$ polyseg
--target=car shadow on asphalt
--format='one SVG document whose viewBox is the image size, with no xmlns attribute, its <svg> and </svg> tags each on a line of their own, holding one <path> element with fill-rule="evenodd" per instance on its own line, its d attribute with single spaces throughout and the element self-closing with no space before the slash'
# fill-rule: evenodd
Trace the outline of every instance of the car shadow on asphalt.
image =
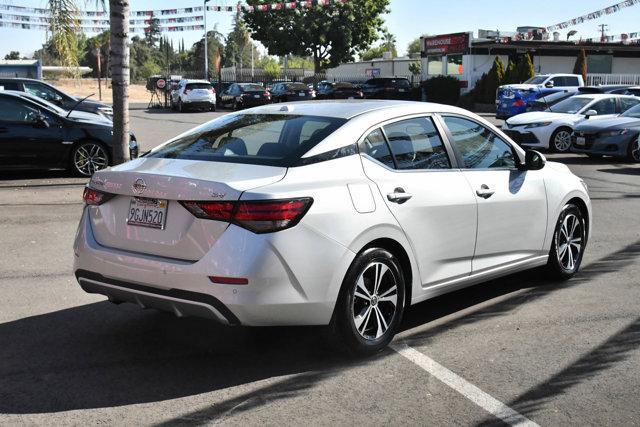
<svg viewBox="0 0 640 427">
<path fill-rule="evenodd" d="M 624 167 L 620 168 L 600 169 L 598 169 L 598 172 L 626 175 L 631 175 L 640 176 L 640 167 Z"/>
<path fill-rule="evenodd" d="M 319 383 L 354 367 L 371 363 L 396 353 L 389 349 L 369 359 L 354 359 L 339 354 L 321 338 L 321 328 L 263 328 L 223 327 L 204 319 L 180 318 L 151 310 L 143 311 L 131 304 L 116 306 L 106 302 L 99 302 L 0 324 L 0 402 L 0 413 L 15 414 L 45 413 L 156 402 L 199 394 L 264 380 L 269 382 L 243 394 L 213 403 L 208 407 L 172 419 L 166 423 L 198 424 L 223 417 L 231 411 L 236 413 L 252 409 L 277 400 L 305 394 Z M 637 261 L 640 256 L 640 240 L 632 245 L 590 264 L 573 280 L 560 284 L 548 284 L 540 271 L 518 274 L 433 299 L 410 308 L 403 323 L 402 340 L 411 345 L 425 345 L 440 333 L 477 321 L 508 314 L 517 308 L 559 290 L 578 285 L 600 275 L 615 271 Z M 622 359 L 632 349 L 640 345 L 640 339 L 627 339 L 634 329 L 594 350 L 594 356 L 586 355 L 548 381 L 554 387 L 548 388 L 543 384 L 513 402 L 514 407 L 527 415 L 558 393 Z M 428 323 L 478 305 L 478 309 L 430 328 Z M 416 332 L 410 330 L 425 325 Z"/>
</svg>

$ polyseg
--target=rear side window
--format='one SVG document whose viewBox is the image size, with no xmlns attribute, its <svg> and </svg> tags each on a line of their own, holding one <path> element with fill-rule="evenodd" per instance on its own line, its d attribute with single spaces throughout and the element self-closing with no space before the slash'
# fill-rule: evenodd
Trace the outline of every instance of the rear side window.
<svg viewBox="0 0 640 427">
<path fill-rule="evenodd" d="M 292 83 L 294 84 L 289 84 L 287 85 L 287 89 L 292 90 L 308 90 L 308 88 L 305 84 L 299 83 Z"/>
<path fill-rule="evenodd" d="M 404 120 L 384 126 L 384 131 L 387 137 L 390 147 L 398 169 L 449 169 L 451 165 L 441 138 L 433 123 L 432 119 L 427 117 Z"/>
<path fill-rule="evenodd" d="M 212 85 L 211 84 L 203 83 L 188 83 L 186 86 L 186 90 L 204 89 L 208 89 L 212 88 Z"/>
<path fill-rule="evenodd" d="M 590 107 L 589 106 L 589 110 L 594 110 L 600 115 L 615 114 L 617 109 L 616 106 L 616 98 L 608 98 L 599 101 L 595 103 Z"/>
<path fill-rule="evenodd" d="M 404 79 L 399 79 L 401 80 L 394 80 L 392 81 L 394 86 L 400 88 L 409 88 L 410 86 L 409 81 Z"/>
<path fill-rule="evenodd" d="M 632 98 L 622 98 L 620 99 L 621 107 L 621 111 L 624 112 L 629 109 L 639 104 L 640 103 L 640 99 Z"/>
<path fill-rule="evenodd" d="M 196 128 L 190 132 L 175 139 L 150 152 L 147 157 L 198 160 L 290 167 L 294 166 L 303 155 L 345 123 L 346 119 L 314 116 L 271 114 L 244 114 L 225 116 Z"/>
<path fill-rule="evenodd" d="M 579 84 L 578 77 L 567 76 L 566 78 L 565 76 L 565 82 L 564 86 L 575 87 L 579 86 Z"/>
<path fill-rule="evenodd" d="M 360 152 L 368 155 L 388 167 L 393 168 L 395 167 L 393 158 L 390 151 L 383 134 L 380 129 L 376 129 L 369 134 L 361 143 L 359 147 Z"/>
<path fill-rule="evenodd" d="M 0 82 L 0 90 L 11 90 L 20 91 L 21 89 L 18 83 L 9 81 L 3 81 L 5 82 Z"/>
</svg>

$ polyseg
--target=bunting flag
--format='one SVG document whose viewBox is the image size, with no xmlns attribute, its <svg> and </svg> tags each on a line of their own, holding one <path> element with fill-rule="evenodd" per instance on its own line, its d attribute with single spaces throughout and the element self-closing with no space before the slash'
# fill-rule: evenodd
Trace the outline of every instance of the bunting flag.
<svg viewBox="0 0 640 427">
<path fill-rule="evenodd" d="M 10 14 L 0 13 L 0 20 L 18 22 L 41 23 L 49 23 L 50 21 L 49 17 L 41 16 L 31 16 Z M 156 18 L 160 25 L 202 21 L 204 19 L 203 15 L 197 15 L 195 16 L 168 18 Z M 89 26 L 94 27 L 98 26 L 109 27 L 109 20 L 97 19 L 91 19 L 83 18 L 78 20 L 81 26 Z M 129 20 L 130 26 L 148 26 L 152 23 L 152 18 L 148 18 L 146 19 L 133 19 Z"/>
<path fill-rule="evenodd" d="M 132 10 L 129 15 L 133 17 L 177 15 L 201 14 L 204 10 L 204 6 L 194 6 L 196 7 L 151 10 Z M 50 14 L 50 10 L 46 8 L 39 8 L 18 6 L 4 3 L 0 5 L 0 11 L 4 11 L 25 14 L 31 14 L 47 16 Z M 106 11 L 80 11 L 80 17 L 108 17 L 109 13 Z M 234 7 L 223 6 L 224 11 L 233 11 Z M 208 10 L 214 10 L 215 6 L 208 6 Z"/>
<path fill-rule="evenodd" d="M 547 32 L 550 32 L 578 25 L 591 20 L 597 19 L 603 16 L 612 14 L 629 7 L 640 4 L 640 0 L 626 0 L 610 6 L 581 16 L 576 18 L 553 25 L 545 28 Z"/>
<path fill-rule="evenodd" d="M 286 1 L 282 2 L 266 3 L 255 5 L 238 5 L 238 10 L 246 12 L 262 12 L 284 10 L 302 9 L 316 6 L 325 7 L 332 5 L 348 3 L 350 0 L 302 0 L 298 1 Z"/>
<path fill-rule="evenodd" d="M 11 22 L 0 20 L 0 27 L 4 28 L 8 28 L 28 30 L 46 31 L 50 28 L 48 23 L 20 22 Z M 165 26 L 160 27 L 161 32 L 171 32 L 198 31 L 204 30 L 204 26 L 202 23 L 197 25 Z M 88 26 L 81 26 L 82 31 L 88 33 L 101 33 L 108 29 L 108 27 L 100 26 Z M 145 33 L 148 31 L 148 27 L 135 27 L 130 29 L 130 33 Z"/>
</svg>

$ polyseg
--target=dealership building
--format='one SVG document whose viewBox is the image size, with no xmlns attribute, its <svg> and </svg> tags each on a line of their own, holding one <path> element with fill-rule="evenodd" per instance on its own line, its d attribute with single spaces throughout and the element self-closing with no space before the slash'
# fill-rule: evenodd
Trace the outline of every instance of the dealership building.
<svg viewBox="0 0 640 427">
<path fill-rule="evenodd" d="M 588 84 L 640 84 L 640 43 L 607 43 L 575 41 L 560 41 L 556 35 L 553 41 L 535 37 L 524 39 L 516 34 L 505 37 L 495 32 L 479 30 L 479 38 L 473 38 L 473 32 L 449 34 L 421 38 L 422 45 L 421 60 L 422 80 L 438 75 L 451 75 L 460 79 L 463 88 L 471 89 L 480 77 L 491 69 L 495 56 L 500 56 L 506 67 L 510 57 L 515 58 L 526 53 L 531 54 L 536 73 L 540 74 L 572 72 L 575 62 L 580 50 L 584 49 L 587 56 Z"/>
</svg>

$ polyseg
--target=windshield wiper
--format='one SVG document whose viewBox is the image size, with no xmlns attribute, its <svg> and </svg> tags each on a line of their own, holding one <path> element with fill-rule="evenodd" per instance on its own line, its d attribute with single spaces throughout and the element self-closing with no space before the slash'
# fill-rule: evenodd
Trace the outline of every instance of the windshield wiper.
<svg viewBox="0 0 640 427">
<path fill-rule="evenodd" d="M 77 106 L 90 97 L 95 95 L 95 93 L 93 93 L 83 98 L 75 104 L 74 105 L 68 112 L 66 116 L 66 118 L 69 118 L 70 114 L 74 111 Z"/>
</svg>

